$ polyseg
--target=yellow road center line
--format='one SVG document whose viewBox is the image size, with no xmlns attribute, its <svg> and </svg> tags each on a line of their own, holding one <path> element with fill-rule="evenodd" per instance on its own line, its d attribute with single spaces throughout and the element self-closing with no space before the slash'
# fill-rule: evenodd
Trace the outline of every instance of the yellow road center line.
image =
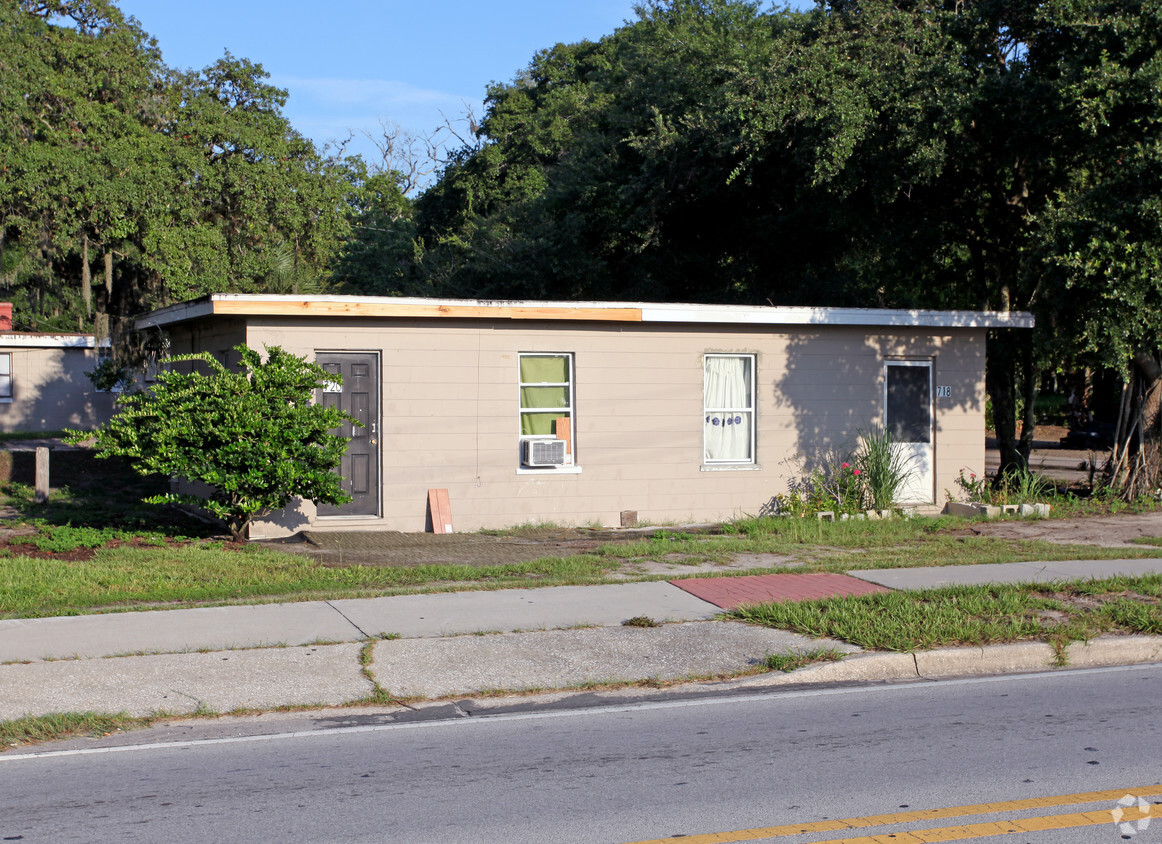
<svg viewBox="0 0 1162 844">
<path fill-rule="evenodd" d="M 821 821 L 735 831 L 640 841 L 634 844 L 725 844 L 822 832 L 864 829 L 872 827 L 976 815 L 1049 808 L 1060 806 L 1118 800 L 1127 795 L 1142 797 L 1162 795 L 1162 785 L 1090 792 L 1008 801 Z M 895 834 L 890 839 L 882 836 L 841 839 L 815 844 L 878 844 L 889 841 L 893 844 L 916 844 L 920 842 L 952 841 L 1011 832 L 1057 829 L 1113 822 L 1112 809 L 1093 812 L 1009 821 Z M 1034 823 L 1079 818 L 1089 818 L 1085 823 L 1070 822 L 1060 826 L 1020 826 Z M 1122 821 L 1132 821 L 1147 816 L 1134 807 L 1123 809 Z M 953 831 L 977 828 L 992 830 L 968 835 L 953 834 Z M 937 833 L 952 837 L 908 837 L 932 835 Z"/>
<path fill-rule="evenodd" d="M 901 832 L 887 835 L 864 836 L 815 842 L 815 844 L 930 844 L 1020 833 L 1056 830 L 1114 823 L 1112 810 L 1101 811 L 980 823 L 960 826 Z M 1124 810 L 1122 821 L 1132 821 L 1151 816 L 1149 811 L 1143 812 L 1135 808 L 1131 811 Z"/>
</svg>

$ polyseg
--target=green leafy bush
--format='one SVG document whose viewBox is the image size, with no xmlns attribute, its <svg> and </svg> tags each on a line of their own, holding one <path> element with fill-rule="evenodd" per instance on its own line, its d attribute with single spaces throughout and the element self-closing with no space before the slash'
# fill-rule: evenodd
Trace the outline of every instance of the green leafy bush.
<svg viewBox="0 0 1162 844">
<path fill-rule="evenodd" d="M 357 423 L 342 411 L 313 403 L 314 390 L 338 377 L 278 347 L 267 347 L 265 362 L 257 351 L 239 345 L 240 366 L 231 371 L 206 352 L 172 358 L 170 369 L 159 374 L 154 390 L 123 397 L 119 414 L 95 432 L 71 431 L 68 438 L 75 443 L 94 436 L 98 457 L 124 456 L 140 474 L 163 474 L 205 487 L 205 494 L 164 494 L 145 499 L 151 503 L 174 502 L 200 506 L 227 524 L 236 540 L 242 539 L 251 520 L 287 506 L 295 496 L 326 504 L 340 504 L 350 499 L 342 490 L 337 469 L 348 440 L 329 432 L 346 421 Z M 196 370 L 195 364 L 210 370 L 207 374 Z M 179 371 L 173 365 L 191 364 Z"/>
</svg>

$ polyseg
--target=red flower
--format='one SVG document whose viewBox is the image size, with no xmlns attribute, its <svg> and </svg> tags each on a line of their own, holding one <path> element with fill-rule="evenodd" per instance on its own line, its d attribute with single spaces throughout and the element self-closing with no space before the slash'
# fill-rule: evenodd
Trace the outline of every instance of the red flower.
<svg viewBox="0 0 1162 844">
<path fill-rule="evenodd" d="M 846 462 L 844 462 L 843 464 L 842 462 L 841 468 L 845 468 L 845 469 L 850 467 L 850 464 Z"/>
<path fill-rule="evenodd" d="M 858 469 L 854 469 L 853 472 L 853 474 L 857 476 L 861 474 L 860 470 Z"/>
</svg>

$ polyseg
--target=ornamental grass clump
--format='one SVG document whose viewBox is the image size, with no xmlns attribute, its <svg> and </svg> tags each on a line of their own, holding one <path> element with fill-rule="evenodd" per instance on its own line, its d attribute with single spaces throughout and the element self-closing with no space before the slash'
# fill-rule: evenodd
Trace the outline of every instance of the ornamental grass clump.
<svg viewBox="0 0 1162 844">
<path fill-rule="evenodd" d="M 890 509 L 900 493 L 904 489 L 915 470 L 915 457 L 898 448 L 890 432 L 880 428 L 873 428 L 867 431 L 860 431 L 861 445 L 855 456 L 855 464 L 860 470 L 860 477 L 864 491 L 865 501 L 870 508 L 880 510 Z"/>
</svg>

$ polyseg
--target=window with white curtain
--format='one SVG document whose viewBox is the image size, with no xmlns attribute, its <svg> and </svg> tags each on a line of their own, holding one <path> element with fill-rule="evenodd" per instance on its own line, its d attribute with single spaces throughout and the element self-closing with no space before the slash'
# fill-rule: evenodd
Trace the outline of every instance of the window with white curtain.
<svg viewBox="0 0 1162 844">
<path fill-rule="evenodd" d="M 752 355 L 705 354 L 704 362 L 704 462 L 708 464 L 753 464 L 755 452 L 754 379 L 755 359 Z"/>
</svg>

